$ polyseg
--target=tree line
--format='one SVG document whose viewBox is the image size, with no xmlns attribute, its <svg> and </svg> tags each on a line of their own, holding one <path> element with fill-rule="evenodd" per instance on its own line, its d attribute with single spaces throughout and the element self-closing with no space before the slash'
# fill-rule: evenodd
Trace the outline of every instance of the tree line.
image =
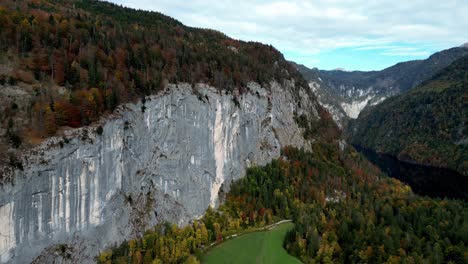
<svg viewBox="0 0 468 264">
<path fill-rule="evenodd" d="M 76 127 L 87 125 L 96 120 L 104 113 L 113 111 L 119 104 L 137 100 L 162 90 L 168 83 L 184 82 L 193 84 L 201 82 L 209 84 L 222 91 L 239 93 L 246 92 L 247 82 L 254 81 L 268 88 L 271 81 L 275 80 L 281 83 L 286 80 L 293 80 L 299 85 L 306 86 L 305 82 L 296 70 L 284 59 L 283 55 L 270 45 L 234 40 L 217 31 L 187 27 L 175 20 L 159 13 L 131 9 L 100 1 L 90 0 L 59 1 L 41 0 L 17 1 L 5 0 L 0 6 L 0 58 L 2 63 L 9 64 L 10 70 L 0 73 L 0 85 L 29 84 L 32 98 L 26 109 L 20 109 L 30 120 L 29 128 L 43 137 L 53 135 L 61 126 Z M 20 115 L 8 105 L 3 107 L 0 118 L 4 123 Z M 12 131 L 21 136 L 25 135 L 18 125 Z"/>
<path fill-rule="evenodd" d="M 386 177 L 351 147 L 341 151 L 336 143 L 315 143 L 311 152 L 289 147 L 283 148 L 281 158 L 273 161 L 265 166 L 249 168 L 246 177 L 234 182 L 226 195 L 225 202 L 217 211 L 209 208 L 203 218 L 183 228 L 168 224 L 161 224 L 138 239 L 126 242 L 119 247 L 103 253 L 99 258 L 100 263 L 192 263 L 202 259 L 205 247 L 214 242 L 221 242 L 231 234 L 247 231 L 253 227 L 264 226 L 280 219 L 293 219 L 295 226 L 286 236 L 284 246 L 288 252 L 306 263 L 466 263 L 468 234 L 466 217 L 468 210 L 466 201 L 433 199 L 414 195 L 409 187 L 396 180 Z"/>
</svg>

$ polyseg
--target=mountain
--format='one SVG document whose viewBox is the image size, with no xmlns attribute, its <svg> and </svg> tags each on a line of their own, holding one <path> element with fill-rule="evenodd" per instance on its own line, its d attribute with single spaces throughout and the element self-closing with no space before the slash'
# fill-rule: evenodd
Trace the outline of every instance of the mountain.
<svg viewBox="0 0 468 264">
<path fill-rule="evenodd" d="M 378 105 L 367 108 L 350 125 L 348 129 L 351 143 L 394 155 L 401 159 L 434 166 L 451 168 L 463 174 L 468 176 L 468 141 L 466 127 L 466 119 L 468 112 L 466 104 L 468 84 L 468 55 L 457 60 L 430 79 L 424 82 L 417 87 L 406 92 L 388 99 Z"/>
<path fill-rule="evenodd" d="M 462 211 L 466 206 L 463 201 L 434 200 L 416 196 L 409 187 L 384 175 L 344 140 L 330 113 L 323 108 L 301 74 L 273 46 L 235 40 L 217 31 L 189 27 L 160 13 L 136 10 L 96 0 L 5 0 L 0 3 L 0 185 L 0 263 L 197 263 L 203 253 L 213 245 L 245 231 L 256 231 L 286 219 L 294 220 L 295 227 L 282 244 L 288 252 L 305 262 L 379 263 L 398 262 L 456 263 L 463 260 L 466 250 Z"/>
<path fill-rule="evenodd" d="M 390 97 L 406 91 L 415 87 L 449 65 L 455 60 L 468 54 L 468 48 L 464 47 L 456 47 L 436 53 L 424 60 L 418 60 L 399 63 L 393 66 L 380 71 L 372 71 L 368 72 L 358 71 L 347 71 L 335 70 L 329 71 L 314 69 L 309 69 L 302 65 L 294 65 L 310 83 L 318 97 L 321 104 L 332 113 L 335 113 L 334 119 L 341 123 L 346 123 L 346 119 L 355 119 L 365 107 L 375 105 Z"/>
<path fill-rule="evenodd" d="M 113 112 L 118 105 L 138 101 L 145 102 L 144 97 L 164 90 L 168 83 L 189 83 L 196 93 L 196 83 L 207 84 L 221 91 L 230 93 L 236 98 L 248 90 L 248 82 L 255 82 L 268 88 L 271 81 L 293 81 L 298 87 L 308 85 L 297 71 L 285 61 L 283 55 L 271 46 L 234 40 L 217 31 L 187 27 L 172 18 L 156 12 L 139 11 L 99 1 L 57 1 L 2 1 L 0 8 L 0 21 L 3 25 L 0 34 L 0 126 L 0 165 L 18 165 L 15 151 L 33 147 L 66 128 L 77 128 L 88 125 Z M 5 178 L 6 170 L 0 170 L 0 183 Z M 298 90 L 294 90 L 294 97 L 299 98 Z"/>
<path fill-rule="evenodd" d="M 145 96 L 162 91 L 168 83 L 200 83 L 208 84 L 220 90 L 235 94 L 242 94 L 251 80 L 267 87 L 271 81 L 293 80 L 300 86 L 306 85 L 298 72 L 284 60 L 283 55 L 272 47 L 252 42 L 243 42 L 232 39 L 217 31 L 187 27 L 172 18 L 156 12 L 138 11 L 104 2 L 88 0 L 62 1 L 10 1 L 1 2 L 0 21 L 3 25 L 0 34 L 0 85 L 5 85 L 2 90 L 0 124 L 0 149 L 30 147 L 50 136 L 54 135 L 63 127 L 79 127 L 88 125 L 114 110 L 120 104 L 142 100 Z M 9 158 L 0 154 L 0 163 L 9 162 Z"/>
<path fill-rule="evenodd" d="M 333 119 L 340 128 L 344 127 L 348 120 L 346 112 L 340 107 L 336 107 L 340 105 L 340 100 L 333 94 L 333 90 L 327 87 L 320 76 L 320 72 L 317 68 L 310 69 L 303 65 L 290 61 L 291 65 L 293 65 L 303 76 L 308 82 L 309 88 L 313 91 L 322 107 L 323 107 L 331 114 Z"/>
<path fill-rule="evenodd" d="M 245 177 L 233 183 L 229 192 L 225 194 L 224 205 L 215 210 L 209 208 L 202 217 L 183 227 L 160 224 L 147 231 L 144 236 L 127 241 L 101 253 L 97 263 L 142 263 L 175 263 L 197 263 L 197 257 L 204 263 L 221 263 L 226 259 L 238 260 L 237 254 L 249 260 L 256 258 L 255 263 L 298 263 L 290 258 L 285 258 L 286 251 L 304 263 L 401 263 L 408 261 L 419 263 L 464 263 L 467 246 L 463 227 L 466 222 L 462 216 L 466 211 L 466 202 L 460 200 L 434 199 L 414 195 L 409 187 L 396 180 L 383 175 L 351 147 L 341 148 L 336 144 L 325 144 L 319 143 L 314 145 L 313 151 L 305 151 L 287 147 L 282 150 L 282 156 L 263 166 L 249 168 Z M 263 230 L 276 232 L 278 224 L 291 221 L 292 227 L 283 239 L 280 234 L 253 239 L 248 237 L 254 234 L 262 235 Z M 283 254 L 274 253 L 264 257 L 256 252 L 265 253 L 268 246 L 271 253 L 273 247 L 264 245 L 278 245 Z M 213 251 L 224 251 L 212 262 Z M 244 239 L 256 242 L 241 244 Z M 378 248 L 386 250 L 372 250 Z"/>
<path fill-rule="evenodd" d="M 232 182 L 245 176 L 247 167 L 264 164 L 280 156 L 280 150 L 287 145 L 310 149 L 313 141 L 337 140 L 334 124 L 320 105 L 302 77 L 274 47 L 258 43 L 238 41 L 212 30 L 188 27 L 171 18 L 156 12 L 139 11 L 104 2 L 91 0 L 59 1 L 38 0 L 32 1 L 7 0 L 0 3 L 0 175 L 0 262 L 26 263 L 35 262 L 95 263 L 94 257 L 103 249 L 141 235 L 159 223 L 169 222 L 184 226 L 203 215 L 207 207 L 217 207 Z"/>
</svg>

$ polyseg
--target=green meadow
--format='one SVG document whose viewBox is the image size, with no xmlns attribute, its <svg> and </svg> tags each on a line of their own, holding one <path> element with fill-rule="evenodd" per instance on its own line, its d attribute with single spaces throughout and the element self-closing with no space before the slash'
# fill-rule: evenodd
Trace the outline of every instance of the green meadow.
<svg viewBox="0 0 468 264">
<path fill-rule="evenodd" d="M 293 223 L 289 222 L 280 225 L 270 230 L 246 234 L 229 240 L 218 245 L 213 248 L 203 257 L 202 262 L 207 264 L 232 263 L 265 263 L 272 264 L 301 263 L 299 260 L 288 254 L 286 250 L 283 247 L 283 241 L 287 231 L 293 227 Z"/>
</svg>

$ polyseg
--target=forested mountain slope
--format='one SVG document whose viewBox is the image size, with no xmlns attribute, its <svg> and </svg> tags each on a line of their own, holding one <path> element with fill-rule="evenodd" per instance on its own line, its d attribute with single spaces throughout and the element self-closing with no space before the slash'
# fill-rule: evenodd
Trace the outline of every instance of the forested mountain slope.
<svg viewBox="0 0 468 264">
<path fill-rule="evenodd" d="M 418 60 L 399 63 L 383 70 L 366 72 L 360 71 L 349 71 L 335 70 L 329 71 L 314 69 L 309 69 L 302 65 L 295 65 L 298 69 L 309 82 L 312 86 L 320 101 L 330 112 L 334 114 L 334 119 L 346 125 L 347 120 L 357 118 L 359 114 L 365 107 L 375 105 L 390 97 L 414 88 L 422 82 L 430 78 L 438 72 L 449 65 L 454 61 L 468 54 L 468 47 L 462 46 L 441 51 L 434 54 L 424 60 Z"/>
<path fill-rule="evenodd" d="M 125 8 L 105 2 L 88 0 L 62 1 L 37 0 L 25 1 L 0 1 L 0 262 L 29 263 L 34 259 L 38 262 L 93 263 L 99 251 L 128 239 L 140 236 L 148 229 L 166 221 L 183 226 L 201 216 L 209 206 L 216 207 L 222 203 L 222 194 L 228 192 L 231 182 L 245 176 L 247 167 L 265 164 L 279 156 L 281 147 L 290 145 L 310 149 L 312 141 L 337 140 L 335 125 L 328 114 L 318 103 L 302 77 L 273 47 L 257 43 L 236 41 L 218 32 L 188 27 L 162 14 Z"/>
<path fill-rule="evenodd" d="M 468 56 L 465 56 L 444 69 L 429 80 L 424 82 L 419 86 L 407 92 L 389 99 L 378 105 L 365 110 L 361 113 L 359 117 L 349 128 L 350 142 L 397 156 L 403 160 L 409 160 L 419 163 L 452 168 L 466 175 L 468 174 L 468 140 L 466 134 L 466 118 L 468 114 L 468 108 L 466 103 L 468 87 Z"/>
<path fill-rule="evenodd" d="M 204 83 L 234 95 L 235 99 L 247 90 L 247 84 L 252 81 L 268 88 L 271 81 L 282 83 L 290 79 L 299 86 L 306 87 L 306 83 L 297 71 L 284 60 L 283 55 L 271 46 L 234 40 L 217 31 L 188 27 L 169 17 L 156 12 L 139 11 L 100 1 L 91 0 L 57 1 L 42 0 L 24 1 L 5 0 L 0 3 L 0 113 L 0 164 L 17 164 L 15 149 L 34 146 L 64 127 L 80 127 L 96 121 L 104 114 L 112 112 L 119 104 L 144 100 L 144 96 L 157 93 L 166 87 L 168 83 L 186 82 L 191 84 Z M 298 89 L 292 93 L 298 95 Z"/>
<path fill-rule="evenodd" d="M 349 119 L 348 114 L 340 105 L 341 101 L 340 97 L 336 96 L 334 90 L 329 87 L 323 80 L 320 76 L 320 72 L 317 68 L 310 69 L 303 65 L 294 62 L 290 62 L 302 75 L 307 81 L 309 83 L 309 87 L 314 93 L 317 97 L 317 99 L 322 106 L 329 111 L 333 119 L 337 124 L 341 128 L 345 127 Z"/>
<path fill-rule="evenodd" d="M 313 145 L 312 152 L 289 148 L 283 148 L 281 157 L 264 166 L 249 168 L 246 177 L 235 182 L 226 197 L 226 203 L 217 210 L 208 209 L 202 218 L 183 228 L 168 224 L 156 226 L 140 238 L 130 240 L 101 254 L 98 263 L 184 263 L 198 263 L 196 257 L 203 259 L 203 252 L 213 244 L 222 243 L 232 235 L 255 230 L 283 219 L 292 219 L 295 226 L 287 235 L 284 245 L 288 252 L 305 263 L 460 263 L 466 262 L 466 239 L 468 235 L 463 217 L 468 211 L 466 203 L 462 201 L 424 198 L 414 195 L 409 187 L 382 174 L 351 147 L 340 148 L 338 144 L 320 142 Z"/>
<path fill-rule="evenodd" d="M 302 76 L 272 46 L 234 40 L 216 31 L 188 27 L 173 19 L 156 12 L 139 11 L 100 1 L 86 0 L 5 0 L 0 3 L 0 137 L 0 172 L 8 177 L 0 178 L 0 263 L 93 263 L 97 262 L 168 263 L 196 262 L 201 250 L 235 231 L 243 231 L 285 218 L 293 218 L 296 227 L 284 243 L 288 252 L 306 262 L 435 262 L 466 261 L 466 230 L 462 216 L 466 214 L 466 204 L 461 201 L 432 200 L 415 196 L 408 187 L 383 175 L 344 141 L 330 115 L 318 102 Z"/>
</svg>

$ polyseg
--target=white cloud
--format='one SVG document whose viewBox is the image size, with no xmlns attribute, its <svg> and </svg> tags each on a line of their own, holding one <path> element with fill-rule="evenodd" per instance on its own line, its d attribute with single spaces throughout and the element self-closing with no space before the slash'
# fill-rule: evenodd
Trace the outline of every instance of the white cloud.
<svg viewBox="0 0 468 264">
<path fill-rule="evenodd" d="M 383 50 L 382 54 L 387 55 L 421 56 L 430 54 L 429 50 L 439 49 L 459 45 L 468 41 L 467 27 L 468 29 L 468 0 L 382 0 L 378 1 L 358 0 L 286 0 L 279 1 L 254 0 L 160 0 L 156 1 L 146 0 L 110 0 L 116 3 L 136 8 L 159 11 L 175 18 L 187 25 L 215 29 L 221 31 L 234 38 L 245 40 L 252 40 L 271 44 L 283 51 L 292 51 L 306 55 L 312 55 L 340 48 L 350 48 L 363 51 Z M 421 47 L 416 50 L 396 50 L 399 46 L 416 45 Z"/>
<path fill-rule="evenodd" d="M 395 48 L 390 48 L 390 49 L 382 53 L 382 55 L 393 56 L 429 56 L 430 54 L 429 52 L 419 49 L 421 48 L 409 47 L 393 47 Z"/>
<path fill-rule="evenodd" d="M 280 19 L 284 17 L 296 17 L 301 15 L 302 14 L 301 9 L 296 2 L 274 2 L 269 4 L 264 4 L 258 5 L 255 9 L 255 13 L 262 17 L 267 18 Z"/>
</svg>

